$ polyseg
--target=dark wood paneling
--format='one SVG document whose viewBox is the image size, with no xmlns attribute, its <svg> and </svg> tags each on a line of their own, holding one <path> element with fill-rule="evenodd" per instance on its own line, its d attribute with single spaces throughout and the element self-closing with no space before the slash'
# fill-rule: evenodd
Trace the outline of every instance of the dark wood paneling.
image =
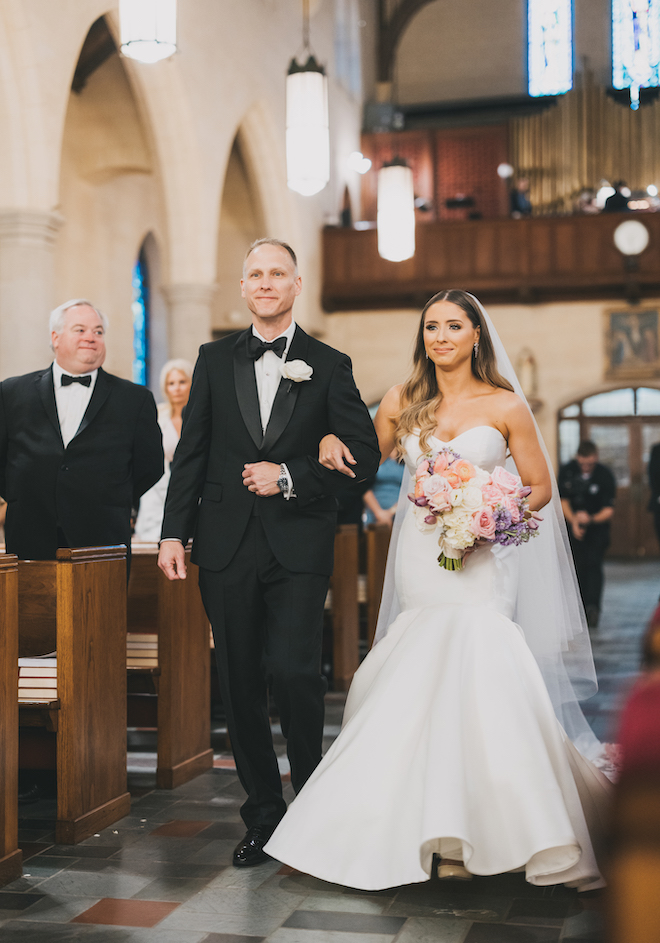
<svg viewBox="0 0 660 943">
<path fill-rule="evenodd" d="M 613 245 L 613 232 L 622 221 L 632 218 L 632 214 L 604 214 L 593 217 L 582 216 L 436 222 L 417 227 L 415 257 L 402 263 L 385 262 L 378 256 L 376 231 L 328 228 L 323 232 L 324 260 L 323 302 L 326 310 L 373 309 L 419 306 L 434 293 L 445 288 L 464 288 L 477 294 L 483 301 L 503 303 L 582 300 L 650 296 L 660 291 L 660 214 L 635 214 L 649 228 L 650 244 L 637 260 L 626 260 Z"/>
<path fill-rule="evenodd" d="M 18 561 L 16 556 L 1 554 L 0 559 L 0 887 L 20 877 L 22 871 L 22 854 L 18 847 L 18 592 Z"/>
</svg>

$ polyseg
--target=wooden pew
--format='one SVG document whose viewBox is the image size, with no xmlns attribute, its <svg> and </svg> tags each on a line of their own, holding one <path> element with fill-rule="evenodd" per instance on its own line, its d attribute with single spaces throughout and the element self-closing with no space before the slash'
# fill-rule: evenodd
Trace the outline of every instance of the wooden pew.
<svg viewBox="0 0 660 943">
<path fill-rule="evenodd" d="M 392 529 L 386 525 L 370 524 L 366 530 L 367 599 L 367 635 L 368 649 L 372 646 L 375 633 L 378 614 L 382 594 L 387 557 Z"/>
<path fill-rule="evenodd" d="M 337 528 L 334 547 L 334 568 L 330 583 L 331 595 L 331 609 L 333 640 L 333 677 L 335 690 L 343 691 L 348 690 L 353 676 L 359 664 L 359 627 L 358 582 L 359 559 L 358 526 L 354 524 L 344 524 Z"/>
<path fill-rule="evenodd" d="M 39 747 L 33 736 L 41 728 L 43 748 L 49 741 L 43 730 L 54 732 L 57 766 L 57 805 L 56 842 L 73 845 L 130 813 L 130 796 L 127 790 L 126 753 L 126 548 L 118 546 L 59 550 L 55 561 L 19 561 L 19 656 L 27 658 L 57 650 L 57 697 L 32 701 L 19 700 L 19 723 L 26 728 L 25 753 L 32 745 L 33 763 Z"/>
<path fill-rule="evenodd" d="M 22 854 L 18 847 L 18 705 L 17 699 L 18 677 L 18 561 L 17 556 L 1 554 L 0 559 L 0 887 L 22 876 Z"/>
<path fill-rule="evenodd" d="M 186 549 L 188 574 L 186 581 L 169 581 L 157 566 L 158 547 L 157 543 L 133 542 L 132 561 L 128 593 L 128 639 L 133 634 L 150 635 L 157 640 L 158 668 L 129 666 L 129 689 L 133 688 L 133 676 L 150 675 L 157 698 L 158 757 L 157 762 L 157 787 L 163 789 L 172 789 L 213 767 L 213 751 L 210 745 L 210 682 L 209 623 L 199 593 L 197 567 L 190 563 L 190 548 Z"/>
</svg>

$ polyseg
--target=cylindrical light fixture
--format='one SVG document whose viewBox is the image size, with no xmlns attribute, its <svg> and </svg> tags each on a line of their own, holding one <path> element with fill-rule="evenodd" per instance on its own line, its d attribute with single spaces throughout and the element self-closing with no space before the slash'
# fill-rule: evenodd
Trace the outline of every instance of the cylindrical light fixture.
<svg viewBox="0 0 660 943">
<path fill-rule="evenodd" d="M 288 71 L 286 89 L 286 132 L 287 180 L 289 188 L 305 196 L 311 196 L 322 190 L 329 181 L 330 172 L 327 77 L 323 68 L 311 54 L 302 66 L 293 58 Z"/>
<path fill-rule="evenodd" d="M 381 168 L 378 175 L 377 217 L 378 251 L 380 256 L 387 260 L 397 262 L 411 258 L 415 252 L 415 214 L 413 176 L 412 169 L 401 158 L 396 158 Z"/>
<path fill-rule="evenodd" d="M 151 64 L 172 56 L 176 51 L 176 14 L 177 0 L 119 0 L 121 51 L 125 56 L 141 62 Z"/>
</svg>

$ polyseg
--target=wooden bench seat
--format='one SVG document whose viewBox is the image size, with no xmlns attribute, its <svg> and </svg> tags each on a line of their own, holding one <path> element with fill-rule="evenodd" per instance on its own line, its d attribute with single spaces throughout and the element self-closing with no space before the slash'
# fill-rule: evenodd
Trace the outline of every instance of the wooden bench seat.
<svg viewBox="0 0 660 943">
<path fill-rule="evenodd" d="M 24 668 L 35 668 L 38 654 L 57 652 L 55 688 L 22 688 L 28 692 L 53 690 L 57 696 L 27 694 L 16 699 L 20 727 L 25 728 L 21 737 L 21 766 L 52 768 L 54 759 L 57 772 L 57 803 L 56 842 L 73 845 L 130 813 L 126 771 L 126 547 L 58 549 L 56 561 L 19 561 L 19 652 Z"/>
<path fill-rule="evenodd" d="M 22 876 L 22 854 L 18 847 L 18 705 L 16 695 L 18 679 L 17 661 L 18 657 L 18 561 L 15 555 L 0 554 L 0 887 Z"/>
<path fill-rule="evenodd" d="M 138 712 L 140 698 L 157 695 L 155 718 L 158 732 L 157 749 L 157 787 L 164 789 L 174 788 L 213 767 L 213 752 L 210 745 L 210 681 L 209 624 L 198 589 L 197 567 L 190 563 L 190 548 L 186 549 L 188 574 L 186 581 L 169 581 L 157 566 L 158 544 L 135 541 L 132 546 L 132 562 L 128 593 L 127 667 L 129 678 L 129 724 L 133 715 L 138 721 L 134 726 L 143 726 L 144 711 Z"/>
</svg>

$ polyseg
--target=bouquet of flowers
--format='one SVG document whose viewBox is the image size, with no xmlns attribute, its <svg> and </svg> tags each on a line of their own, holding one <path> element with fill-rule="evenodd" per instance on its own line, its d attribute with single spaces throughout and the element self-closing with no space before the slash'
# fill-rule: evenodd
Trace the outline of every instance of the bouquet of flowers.
<svg viewBox="0 0 660 943">
<path fill-rule="evenodd" d="M 418 528 L 426 533 L 439 528 L 440 566 L 450 570 L 462 570 L 464 553 L 479 539 L 506 546 L 524 544 L 537 533 L 539 517 L 529 509 L 528 496 L 532 489 L 523 485 L 519 477 L 498 466 L 490 473 L 466 460 L 449 448 L 427 455 L 419 464 L 416 472 L 414 493 L 407 495 L 413 503 Z"/>
</svg>

